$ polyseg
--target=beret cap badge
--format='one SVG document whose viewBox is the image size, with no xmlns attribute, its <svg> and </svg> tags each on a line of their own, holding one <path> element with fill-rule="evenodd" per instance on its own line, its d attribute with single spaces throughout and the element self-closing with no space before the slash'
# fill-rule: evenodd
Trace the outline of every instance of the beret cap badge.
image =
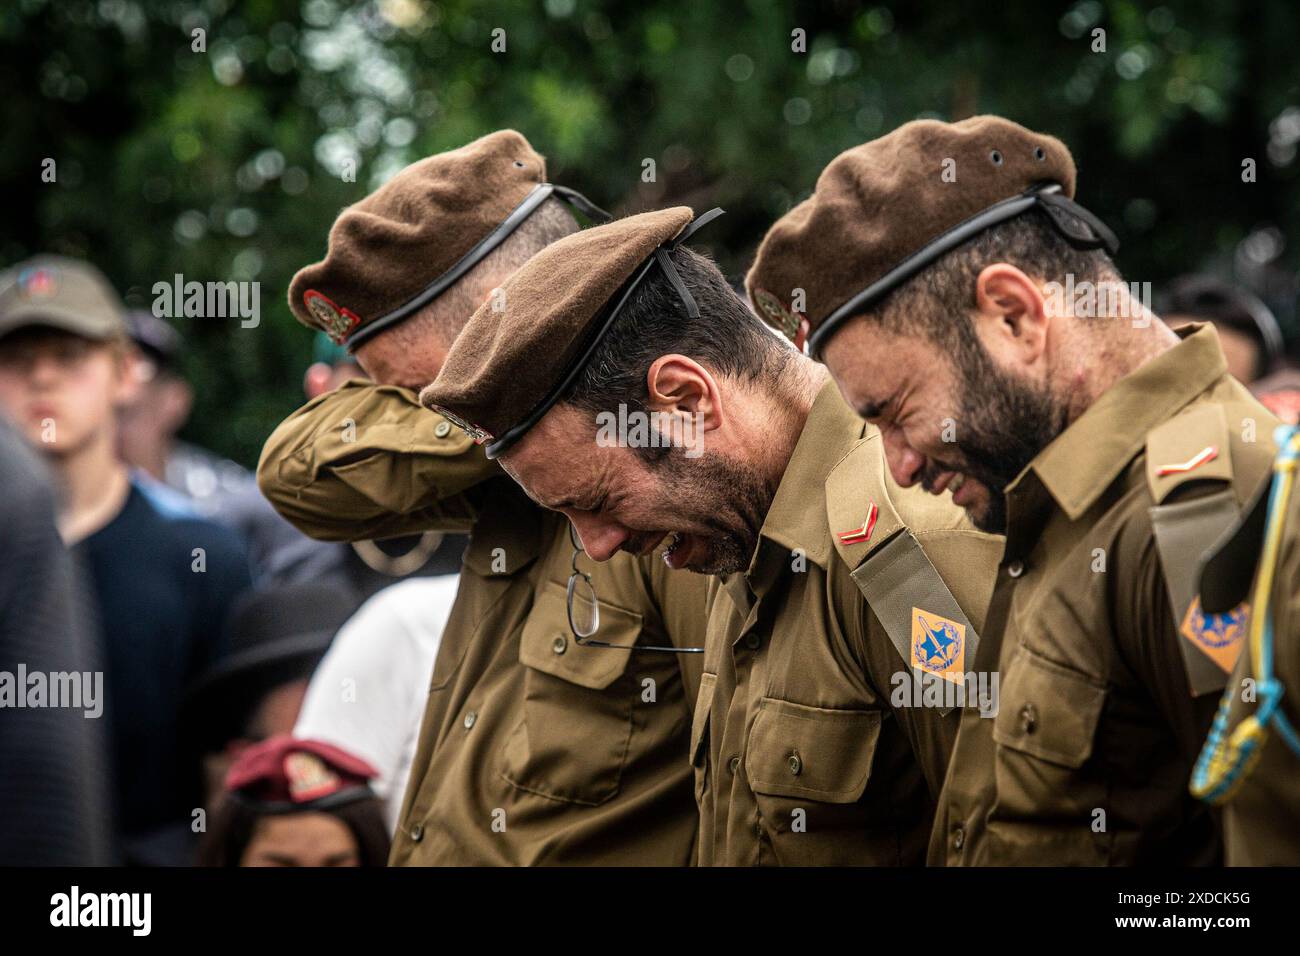
<svg viewBox="0 0 1300 956">
<path fill-rule="evenodd" d="M 340 212 L 331 228 L 325 258 L 302 268 L 293 276 L 288 292 L 289 308 L 300 323 L 326 331 L 332 340 L 353 351 L 371 338 L 421 312 L 499 246 L 547 200 L 553 198 L 589 221 L 607 221 L 610 215 L 576 191 L 545 181 L 545 159 L 515 130 L 497 130 L 462 147 L 426 157 L 404 168 L 373 192 Z M 335 303 L 348 303 L 352 310 L 341 308 Z"/>
<path fill-rule="evenodd" d="M 332 341 L 339 345 L 343 344 L 351 330 L 360 324 L 360 319 L 356 314 L 345 308 L 341 308 L 319 291 L 312 289 L 305 293 L 303 299 L 305 307 Z"/>
<path fill-rule="evenodd" d="M 798 328 L 798 321 L 785 307 L 777 296 L 765 289 L 755 287 L 751 293 L 755 303 L 770 323 L 790 338 L 794 337 Z"/>
<path fill-rule="evenodd" d="M 427 407 L 441 415 L 471 438 L 476 444 L 481 445 L 496 438 L 493 434 L 481 426 L 473 424 L 462 418 L 452 411 L 439 405 L 432 404 Z"/>
<path fill-rule="evenodd" d="M 337 791 L 343 785 L 340 776 L 334 772 L 315 754 L 298 751 L 286 754 L 284 760 L 284 775 L 288 782 L 291 800 L 298 803 L 306 802 Z"/>
<path fill-rule="evenodd" d="M 341 805 L 374 796 L 369 784 L 379 773 L 363 759 L 324 741 L 294 738 L 288 734 L 278 734 L 248 748 L 235 761 L 226 775 L 225 790 L 232 799 L 261 813 L 274 814 Z"/>
</svg>

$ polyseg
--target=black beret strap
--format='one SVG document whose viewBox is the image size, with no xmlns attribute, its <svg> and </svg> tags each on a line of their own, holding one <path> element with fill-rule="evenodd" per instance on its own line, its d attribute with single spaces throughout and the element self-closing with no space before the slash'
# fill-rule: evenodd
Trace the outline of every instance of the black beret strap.
<svg viewBox="0 0 1300 956">
<path fill-rule="evenodd" d="M 904 260 L 879 279 L 838 307 L 821 323 L 808 339 L 808 353 L 817 358 L 834 331 L 846 320 L 863 312 L 934 262 L 978 234 L 1037 207 L 1046 213 L 1048 220 L 1064 239 L 1078 248 L 1089 249 L 1103 248 L 1112 256 L 1118 249 L 1118 238 L 1099 218 L 1061 193 L 1058 183 L 1039 184 L 1022 194 L 996 203 L 941 234 Z M 1082 221 L 1090 231 L 1086 231 L 1070 220 L 1070 214 Z"/>
<path fill-rule="evenodd" d="M 610 213 L 593 203 L 582 194 L 570 188 L 556 184 L 551 184 L 555 196 L 569 205 L 591 222 L 601 224 L 611 221 L 613 217 Z"/>
<path fill-rule="evenodd" d="M 690 238 L 704 226 L 724 214 L 724 210 L 718 206 L 697 217 L 689 224 L 675 237 L 663 245 L 671 251 L 675 249 Z"/>
<path fill-rule="evenodd" d="M 1113 232 L 1102 220 L 1087 209 L 1058 192 L 1041 191 L 1036 194 L 1040 207 L 1049 217 L 1057 231 L 1070 243 L 1080 249 L 1105 249 L 1111 256 L 1119 249 L 1118 239 Z M 1082 220 L 1088 229 L 1081 229 L 1076 220 Z"/>
<path fill-rule="evenodd" d="M 659 264 L 665 276 L 673 287 L 686 309 L 689 316 L 693 319 L 699 318 L 698 306 L 674 266 L 667 248 L 661 246 L 654 251 L 654 258 Z"/>
<path fill-rule="evenodd" d="M 695 219 L 673 239 L 660 245 L 642 263 L 611 300 L 602 318 L 595 324 L 596 330 L 578 356 L 538 405 L 522 421 L 485 446 L 485 455 L 490 460 L 496 459 L 522 438 L 565 394 L 591 359 L 616 319 L 650 270 L 657 262 L 692 317 L 699 318 L 698 307 L 674 267 L 668 253 L 676 248 L 700 228 L 724 213 L 723 209 L 715 208 Z"/>
<path fill-rule="evenodd" d="M 302 802 L 263 800 L 241 790 L 226 791 L 231 801 L 243 805 L 260 814 L 275 815 L 304 812 L 324 811 L 377 796 L 368 785 L 357 785 L 344 788 L 319 798 Z"/>
</svg>

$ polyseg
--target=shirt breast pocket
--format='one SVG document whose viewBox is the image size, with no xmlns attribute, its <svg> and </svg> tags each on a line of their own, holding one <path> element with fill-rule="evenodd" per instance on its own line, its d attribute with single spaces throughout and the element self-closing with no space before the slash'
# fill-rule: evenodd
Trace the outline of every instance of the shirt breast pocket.
<svg viewBox="0 0 1300 956">
<path fill-rule="evenodd" d="M 634 709 L 639 691 L 625 674 L 632 651 L 626 648 L 585 647 L 576 643 L 568 624 L 565 586 L 551 581 L 541 590 L 522 630 L 519 659 L 524 671 L 522 714 L 506 740 L 501 774 L 513 786 L 560 801 L 596 806 L 618 794 L 632 745 Z M 641 633 L 641 615 L 601 602 L 600 626 L 595 639 L 618 645 L 633 645 Z"/>
<path fill-rule="evenodd" d="M 989 819 L 990 863 L 999 862 L 1001 844 L 1011 859 L 1022 859 L 1031 847 L 1054 864 L 1075 865 L 1104 862 L 1106 850 L 1105 829 L 1096 830 L 1097 812 L 1107 806 L 1108 796 L 1100 776 L 1083 770 L 1093 754 L 1098 725 L 1106 698 L 1106 686 L 1102 681 L 1049 660 L 1022 646 L 1004 671 L 998 712 L 994 719 L 996 802 Z"/>
<path fill-rule="evenodd" d="M 1094 738 L 1106 692 L 1104 684 L 1074 670 L 1054 663 L 1022 647 L 1006 676 L 994 725 L 994 740 L 1000 745 L 1065 768 L 1078 769 L 1092 754 Z"/>
<path fill-rule="evenodd" d="M 882 714 L 878 711 L 825 709 L 773 698 L 762 698 L 748 740 L 744 763 L 745 774 L 759 806 L 761 824 L 779 862 L 813 860 L 827 864 L 863 862 L 862 846 L 871 812 L 860 804 L 871 776 L 881 731 Z"/>
</svg>

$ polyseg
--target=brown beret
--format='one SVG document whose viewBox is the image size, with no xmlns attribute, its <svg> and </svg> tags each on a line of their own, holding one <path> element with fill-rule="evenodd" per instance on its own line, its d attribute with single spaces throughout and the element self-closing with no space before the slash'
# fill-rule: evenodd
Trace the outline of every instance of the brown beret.
<svg viewBox="0 0 1300 956">
<path fill-rule="evenodd" d="M 427 158 L 410 165 L 369 196 L 342 211 L 330 230 L 326 259 L 301 269 L 293 278 L 288 294 L 290 308 L 301 323 L 325 331 L 337 343 L 355 346 L 406 317 L 435 298 L 500 242 L 552 192 L 594 218 L 609 218 L 574 192 L 545 183 L 545 161 L 519 132 L 502 129 L 461 148 Z"/>
<path fill-rule="evenodd" d="M 806 336 L 815 355 L 834 327 L 863 310 L 940 256 L 980 232 L 1036 205 L 1048 212 L 1060 229 L 1070 217 L 1058 218 L 1060 209 L 1084 218 L 1094 234 L 1067 236 L 1095 247 L 1113 243 L 1114 237 L 1097 219 L 1072 202 L 1076 176 L 1073 160 L 1064 143 L 997 116 L 978 116 L 954 123 L 925 120 L 912 121 L 880 138 L 840 153 L 820 175 L 813 195 L 779 220 L 766 234 L 746 279 L 746 288 L 758 314 L 802 347 Z"/>
<path fill-rule="evenodd" d="M 672 271 L 671 261 L 660 251 L 673 248 L 721 210 L 715 210 L 695 220 L 691 208 L 675 207 L 622 219 L 567 236 L 538 253 L 503 283 L 504 305 L 489 301 L 477 310 L 455 341 L 436 380 L 421 392 L 421 402 L 458 424 L 480 442 L 490 441 L 487 456 L 495 459 L 536 423 L 580 371 L 628 296 L 655 262 Z M 669 276 L 692 310 L 695 306 L 673 270 Z"/>
</svg>

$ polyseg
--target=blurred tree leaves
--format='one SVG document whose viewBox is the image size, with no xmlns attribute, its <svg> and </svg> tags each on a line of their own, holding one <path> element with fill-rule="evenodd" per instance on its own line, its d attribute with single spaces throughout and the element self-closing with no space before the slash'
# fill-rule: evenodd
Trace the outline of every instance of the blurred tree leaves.
<svg viewBox="0 0 1300 956">
<path fill-rule="evenodd" d="M 773 0 L 721 4 L 547 0 L 542 3 L 397 0 L 351 3 L 333 0 L 11 0 L 0 13 L 0 75 L 9 94 L 0 139 L 0 169 L 8 203 L 0 228 L 0 258 L 6 265 L 42 249 L 86 256 L 103 268 L 134 305 L 149 307 L 153 283 L 172 279 L 260 281 L 263 321 L 255 330 L 228 319 L 177 320 L 190 345 L 186 365 L 199 397 L 188 436 L 250 464 L 270 428 L 299 403 L 311 336 L 289 315 L 283 296 L 294 270 L 322 256 L 333 216 L 407 163 L 505 126 L 518 128 L 548 157 L 549 175 L 623 214 L 673 202 L 730 213 L 699 238 L 738 279 L 767 225 L 810 191 L 821 168 L 837 153 L 919 115 L 953 119 L 979 112 L 997 112 L 1067 140 L 1080 166 L 1079 197 L 1118 229 L 1129 278 L 1155 282 L 1210 262 L 1258 285 L 1291 324 L 1300 238 L 1300 66 L 1294 52 L 1300 9 L 1282 0 L 1241 7 L 1205 0 L 1157 5 L 1115 0 L 1055 4 L 1018 0 L 982 8 L 837 1 L 815 7 Z M 57 184 L 39 181 L 46 157 L 58 163 Z M 1241 182 L 1245 158 L 1257 161 L 1258 182 Z M 807 53 L 791 52 L 794 29 L 806 31 Z M 205 30 L 206 52 L 191 50 L 195 29 Z M 654 159 L 656 181 L 641 182 L 645 159 Z M 490 50 L 497 29 L 505 30 L 506 52 Z M 340 173 L 355 162 L 355 183 Z"/>
</svg>

